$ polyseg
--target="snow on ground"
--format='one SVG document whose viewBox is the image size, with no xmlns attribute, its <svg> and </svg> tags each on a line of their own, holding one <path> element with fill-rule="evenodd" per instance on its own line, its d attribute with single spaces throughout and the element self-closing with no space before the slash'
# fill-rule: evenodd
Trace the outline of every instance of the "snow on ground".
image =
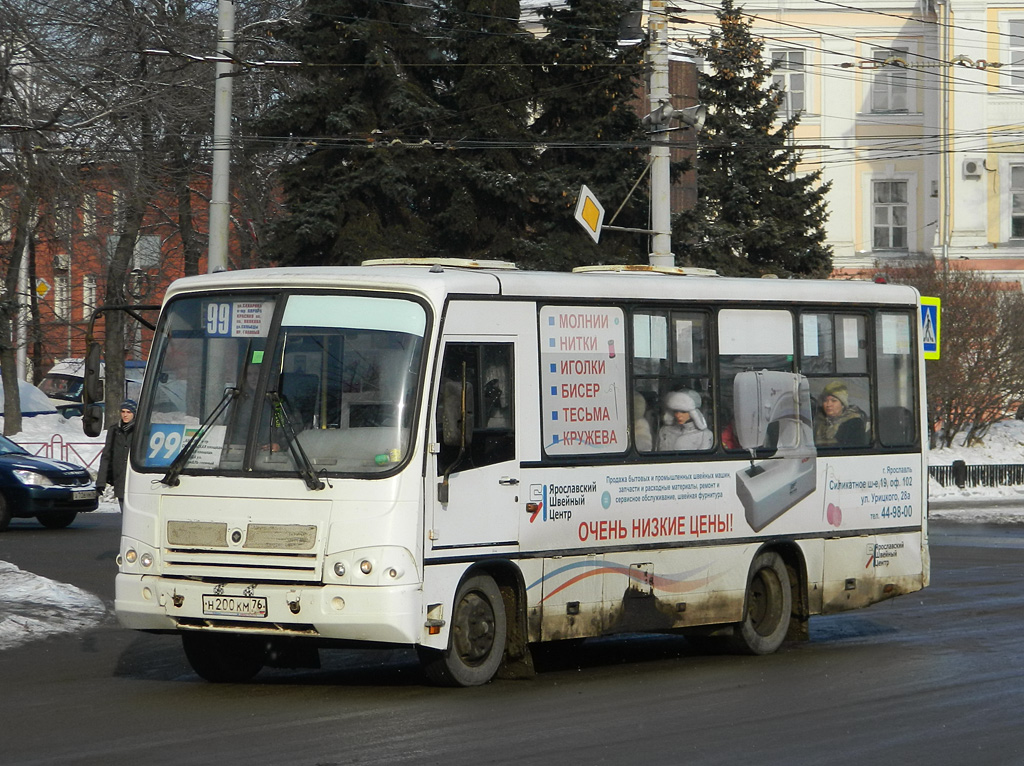
<svg viewBox="0 0 1024 766">
<path fill-rule="evenodd" d="M 1005 523 L 1024 523 L 1024 486 L 966 488 L 961 490 L 954 486 L 943 488 L 933 480 L 929 480 L 929 514 L 931 518 L 964 522 Z M 950 465 L 956 460 L 962 460 L 969 465 L 990 464 L 1024 464 L 1024 421 L 1009 419 L 994 424 L 985 435 L 982 444 L 970 447 L 959 446 L 931 451 L 928 458 L 931 465 Z"/>
<path fill-rule="evenodd" d="M 32 640 L 61 633 L 74 633 L 91 627 L 101 621 L 107 614 L 107 608 L 99 598 L 72 585 L 47 579 L 22 570 L 12 564 L 0 560 L 0 651 Z"/>
<path fill-rule="evenodd" d="M 3 560 L 5 546 L 11 544 L 8 537 L 0 532 L 0 651 L 43 637 L 64 633 L 75 633 L 99 623 L 108 613 L 108 608 L 101 599 L 72 585 L 37 576 Z M 104 436 L 92 438 L 83 435 L 80 418 L 66 419 L 59 415 L 41 415 L 23 419 L 23 430 L 11 438 L 32 453 L 87 465 L 95 474 L 104 442 Z M 117 502 L 108 489 L 97 512 L 108 513 L 120 512 Z"/>
<path fill-rule="evenodd" d="M 4 535 L 0 535 L 0 651 L 48 635 L 77 632 L 96 624 L 107 615 L 109 607 L 98 598 L 69 584 L 58 583 L 25 571 L 3 560 Z M 929 515 L 933 518 L 966 522 L 1002 523 L 1024 523 L 1024 487 L 963 489 L 945 488 L 929 481 Z M 32 452 L 60 458 L 65 451 L 72 461 L 85 464 L 95 472 L 105 437 L 91 439 L 83 434 L 80 419 L 65 419 L 58 415 L 44 415 L 23 419 L 23 431 L 12 438 Z M 930 462 L 935 465 L 947 465 L 960 458 L 969 464 L 1004 463 L 1024 463 L 1024 421 L 1008 420 L 993 425 L 981 445 L 969 448 L 962 446 L 930 452 Z M 118 504 L 108 491 L 97 512 L 118 513 Z"/>
</svg>

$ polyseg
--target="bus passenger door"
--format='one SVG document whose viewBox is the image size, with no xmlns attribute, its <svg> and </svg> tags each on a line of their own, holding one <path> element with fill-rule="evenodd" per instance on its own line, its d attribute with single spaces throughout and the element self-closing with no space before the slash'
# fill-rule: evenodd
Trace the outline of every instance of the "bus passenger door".
<svg viewBox="0 0 1024 766">
<path fill-rule="evenodd" d="M 490 336 L 485 339 L 472 339 L 467 336 L 450 336 L 443 344 L 431 442 L 433 469 L 428 472 L 428 497 L 433 496 L 433 518 L 428 524 L 431 550 L 438 550 L 472 546 L 517 545 L 521 493 L 515 419 L 515 382 L 516 337 Z"/>
</svg>

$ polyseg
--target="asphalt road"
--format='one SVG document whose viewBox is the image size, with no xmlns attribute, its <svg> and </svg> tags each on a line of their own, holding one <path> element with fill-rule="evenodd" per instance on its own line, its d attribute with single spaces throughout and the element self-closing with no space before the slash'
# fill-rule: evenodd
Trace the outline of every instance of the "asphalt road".
<svg viewBox="0 0 1024 766">
<path fill-rule="evenodd" d="M 812 619 L 811 639 L 764 658 L 699 654 L 682 639 L 659 637 L 595 641 L 541 652 L 537 677 L 527 681 L 499 681 L 478 689 L 440 690 L 426 686 L 411 652 L 331 652 L 320 671 L 265 670 L 249 685 L 211 685 L 191 673 L 176 638 L 125 632 L 113 618 L 85 634 L 47 639 L 0 652 L 0 764 L 299 764 L 306 766 L 345 764 L 707 764 L 1024 764 L 1024 655 L 1024 526 L 934 525 L 932 530 L 933 584 L 929 590 L 853 613 Z M 55 532 L 18 520 L 0 538 L 0 558 L 43 576 L 77 585 L 112 603 L 119 515 L 82 516 L 70 529 Z"/>
</svg>

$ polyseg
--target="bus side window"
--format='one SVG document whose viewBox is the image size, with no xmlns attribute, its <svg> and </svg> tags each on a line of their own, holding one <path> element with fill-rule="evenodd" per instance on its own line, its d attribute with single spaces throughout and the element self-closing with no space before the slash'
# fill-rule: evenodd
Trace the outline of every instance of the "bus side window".
<svg viewBox="0 0 1024 766">
<path fill-rule="evenodd" d="M 865 378 L 836 378 L 832 379 L 816 379 L 812 381 L 813 405 L 813 428 L 816 447 L 861 448 L 868 446 L 870 434 L 870 421 L 865 407 L 867 394 L 867 384 Z"/>
<path fill-rule="evenodd" d="M 714 445 L 712 401 L 708 338 L 709 332 L 709 317 L 703 312 L 637 310 L 632 316 L 633 439 L 636 450 L 641 453 L 672 451 L 696 451 L 709 449 Z"/>
<path fill-rule="evenodd" d="M 294 427 L 299 430 L 311 427 L 314 421 L 314 415 L 316 411 L 318 386 L 319 381 L 317 376 L 309 373 L 287 372 L 282 374 L 280 384 L 280 394 Z"/>
<path fill-rule="evenodd" d="M 512 460 L 515 456 L 513 365 L 513 344 L 492 343 L 466 344 L 447 344 L 445 348 L 436 416 L 437 432 L 441 445 L 438 466 L 439 475 L 451 464 L 458 463 L 453 470 L 460 471 Z M 452 431 L 460 430 L 462 385 L 465 377 L 466 413 L 466 436 L 464 446 Z M 456 404 L 459 412 L 452 412 Z"/>
</svg>

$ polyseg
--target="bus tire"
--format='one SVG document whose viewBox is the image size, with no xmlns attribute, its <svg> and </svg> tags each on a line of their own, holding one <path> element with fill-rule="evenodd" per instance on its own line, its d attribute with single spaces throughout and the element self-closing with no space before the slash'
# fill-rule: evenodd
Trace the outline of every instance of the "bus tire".
<svg viewBox="0 0 1024 766">
<path fill-rule="evenodd" d="M 76 518 L 78 512 L 70 511 L 56 512 L 45 514 L 41 514 L 36 517 L 40 524 L 48 529 L 62 529 L 68 527 Z"/>
<path fill-rule="evenodd" d="M 252 679 L 264 666 L 265 649 L 260 640 L 251 636 L 241 636 L 230 634 L 186 632 L 182 634 L 183 649 L 192 668 L 201 678 L 214 683 L 245 683 Z"/>
<path fill-rule="evenodd" d="M 453 609 L 448 648 L 443 651 L 420 648 L 420 659 L 427 679 L 436 685 L 465 687 L 485 684 L 492 680 L 502 661 L 507 640 L 507 618 L 502 597 L 494 580 L 488 575 L 477 575 L 464 580 L 457 592 Z"/>
<path fill-rule="evenodd" d="M 775 652 L 783 642 L 788 632 L 792 608 L 792 593 L 788 571 L 784 562 L 777 552 L 767 551 L 758 554 L 752 563 L 747 583 L 743 620 L 735 628 L 733 638 L 733 648 L 744 654 L 763 655 Z"/>
</svg>

